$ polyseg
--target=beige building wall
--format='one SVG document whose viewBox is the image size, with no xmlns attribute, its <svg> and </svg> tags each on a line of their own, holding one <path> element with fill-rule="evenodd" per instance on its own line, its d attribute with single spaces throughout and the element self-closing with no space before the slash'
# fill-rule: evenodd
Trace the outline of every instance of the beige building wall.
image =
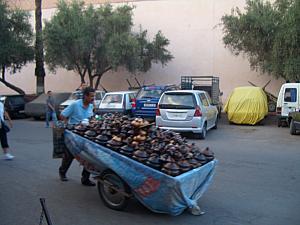
<svg viewBox="0 0 300 225">
<path fill-rule="evenodd" d="M 283 81 L 275 79 L 267 75 L 263 75 L 250 69 L 248 60 L 242 56 L 237 57 L 231 54 L 229 50 L 224 48 L 222 41 L 222 28 L 218 25 L 222 16 L 226 13 L 230 13 L 232 7 L 238 7 L 242 8 L 245 4 L 246 0 L 228 0 L 224 1 L 216 0 L 165 0 L 163 1 L 138 1 L 126 3 L 128 1 L 116 1 L 116 5 L 121 4 L 132 4 L 136 6 L 134 10 L 134 29 L 139 29 L 139 25 L 142 25 L 143 29 L 147 29 L 150 39 L 160 29 L 170 41 L 169 49 L 175 58 L 167 66 L 163 67 L 158 64 L 154 64 L 151 70 L 144 74 L 138 74 L 137 77 L 141 83 L 150 84 L 180 84 L 180 75 L 212 75 L 220 77 L 220 81 L 221 89 L 224 93 L 224 100 L 236 86 L 248 86 L 250 81 L 260 86 L 262 86 L 270 80 L 272 80 L 266 89 L 276 96 Z M 73 91 L 80 83 L 79 75 L 63 70 L 58 70 L 56 74 L 51 74 L 48 70 L 45 82 L 45 86 L 46 90 L 60 91 Z M 35 87 L 34 64 L 30 64 L 23 68 L 20 73 L 14 75 L 8 76 L 8 81 L 22 88 L 28 93 L 35 93 Z M 110 72 L 104 75 L 101 81 L 102 85 L 109 90 L 125 90 L 129 87 L 126 81 L 127 77 L 134 84 L 134 75 L 128 73 L 125 71 L 121 70 L 117 72 Z M 43 19 L 50 19 L 55 11 L 53 1 L 43 1 L 47 3 L 43 12 Z M 6 93 L 10 91 L 0 83 L 0 93 Z M 27 8 L 31 10 L 33 5 L 28 3 L 33 1 L 27 1 Z M 106 2 L 97 0 L 88 2 Z M 34 24 L 34 17 L 31 22 Z"/>
</svg>

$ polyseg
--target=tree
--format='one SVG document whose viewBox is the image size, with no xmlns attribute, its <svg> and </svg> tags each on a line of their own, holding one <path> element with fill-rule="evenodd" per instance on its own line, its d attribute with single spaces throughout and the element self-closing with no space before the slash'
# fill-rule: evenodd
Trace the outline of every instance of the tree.
<svg viewBox="0 0 300 225">
<path fill-rule="evenodd" d="M 238 55 L 242 53 L 246 55 L 250 62 L 251 69 L 260 70 L 261 72 L 270 74 L 278 78 L 280 77 L 286 80 L 293 81 L 300 81 L 300 0 L 276 0 L 273 4 L 267 1 L 257 0 L 247 0 L 244 14 L 239 8 L 233 9 L 230 15 L 226 15 L 222 17 L 223 30 L 224 34 L 223 41 L 226 47 L 228 47 L 234 54 Z"/>
<path fill-rule="evenodd" d="M 133 25 L 132 18 L 133 8 L 127 5 L 121 6 L 114 9 L 109 3 L 96 8 L 91 5 L 85 8 L 83 2 L 79 1 L 74 1 L 68 5 L 65 1 L 60 1 L 58 5 L 58 10 L 51 20 L 45 23 L 44 35 L 45 53 L 45 60 L 51 71 L 55 71 L 59 67 L 74 71 L 79 74 L 82 82 L 88 77 L 90 85 L 97 88 L 103 75 L 108 71 L 112 70 L 116 70 L 121 66 L 126 68 L 129 72 L 148 71 L 151 67 L 151 63 L 161 63 L 164 67 L 173 57 L 166 48 L 169 44 L 169 40 L 159 31 L 151 42 L 147 40 L 147 31 L 141 29 L 137 33 L 132 32 Z"/>
<path fill-rule="evenodd" d="M 35 7 L 36 5 L 35 14 L 35 25 L 36 31 L 35 52 L 35 59 L 36 63 L 35 74 L 37 79 L 36 82 L 36 90 L 37 94 L 41 94 L 45 92 L 44 83 L 45 72 L 44 65 L 44 54 L 43 47 L 42 26 L 42 0 L 35 0 Z"/>
<path fill-rule="evenodd" d="M 29 22 L 30 17 L 28 13 L 22 10 L 16 9 L 15 10 L 9 9 L 5 1 L 4 0 L 0 0 L 0 56 L 1 76 L 0 80 L 3 84 L 21 94 L 26 94 L 23 90 L 6 81 L 6 69 L 10 69 L 11 73 L 14 73 L 19 70 L 27 63 L 33 60 L 34 54 L 32 43 L 33 34 L 31 26 Z"/>
</svg>

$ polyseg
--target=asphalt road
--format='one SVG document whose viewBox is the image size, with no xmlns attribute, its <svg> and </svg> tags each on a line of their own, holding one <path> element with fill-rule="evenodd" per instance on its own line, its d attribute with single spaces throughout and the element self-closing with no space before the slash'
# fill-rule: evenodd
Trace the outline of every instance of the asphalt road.
<svg viewBox="0 0 300 225">
<path fill-rule="evenodd" d="M 134 200 L 131 201 L 125 212 L 113 211 L 104 206 L 99 196 L 96 188 L 81 186 L 80 181 L 81 167 L 74 161 L 68 173 L 69 182 L 62 183 L 58 178 L 58 168 L 61 160 L 52 159 L 52 130 L 44 127 L 44 123 L 27 120 L 14 120 L 14 127 L 9 134 L 9 140 L 13 153 L 17 157 L 12 161 L 0 160 L 0 225 L 30 225 L 39 224 L 41 208 L 39 198 L 46 198 L 46 202 L 52 221 L 53 225 L 136 225 L 140 224 L 149 225 L 165 225 L 169 224 L 178 225 L 300 225 L 300 135 L 294 136 L 290 135 L 287 128 L 278 128 L 274 125 L 269 123 L 263 126 L 242 126 L 230 125 L 223 120 L 218 129 L 209 132 L 206 140 L 189 139 L 203 147 L 210 146 L 219 161 L 213 183 L 198 203 L 207 214 L 200 216 L 194 216 L 186 212 L 176 217 L 172 216 L 153 213 Z"/>
</svg>

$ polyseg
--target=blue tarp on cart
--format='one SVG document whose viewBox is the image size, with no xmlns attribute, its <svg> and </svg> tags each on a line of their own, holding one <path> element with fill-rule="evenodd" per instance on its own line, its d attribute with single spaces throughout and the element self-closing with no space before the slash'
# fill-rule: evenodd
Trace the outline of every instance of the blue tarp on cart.
<svg viewBox="0 0 300 225">
<path fill-rule="evenodd" d="M 71 132 L 66 130 L 65 133 L 65 141 L 66 145 L 70 151 L 80 163 L 87 167 L 91 166 L 101 170 L 105 168 L 108 168 L 112 170 L 122 178 L 130 187 L 134 195 L 139 201 L 153 212 L 162 213 L 166 213 L 172 215 L 179 215 L 187 208 L 197 207 L 197 202 L 203 194 L 208 188 L 212 181 L 217 161 L 216 159 L 198 168 L 194 169 L 175 177 L 170 176 L 149 167 L 132 159 L 118 153 Z"/>
</svg>

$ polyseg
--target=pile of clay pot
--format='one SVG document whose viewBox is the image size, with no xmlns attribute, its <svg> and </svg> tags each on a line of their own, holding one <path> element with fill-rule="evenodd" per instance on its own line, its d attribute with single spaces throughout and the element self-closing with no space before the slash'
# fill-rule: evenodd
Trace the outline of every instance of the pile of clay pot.
<svg viewBox="0 0 300 225">
<path fill-rule="evenodd" d="M 100 121 L 93 117 L 86 126 L 82 124 L 75 126 L 66 127 L 71 131 L 88 139 L 122 154 L 148 166 L 160 171 L 171 176 L 176 176 L 190 170 L 201 166 L 214 159 L 214 154 L 208 147 L 201 149 L 193 143 L 188 145 L 187 141 L 180 135 L 172 131 L 163 131 L 147 121 L 140 118 L 130 118 L 127 116 L 116 114 L 104 114 Z"/>
</svg>

